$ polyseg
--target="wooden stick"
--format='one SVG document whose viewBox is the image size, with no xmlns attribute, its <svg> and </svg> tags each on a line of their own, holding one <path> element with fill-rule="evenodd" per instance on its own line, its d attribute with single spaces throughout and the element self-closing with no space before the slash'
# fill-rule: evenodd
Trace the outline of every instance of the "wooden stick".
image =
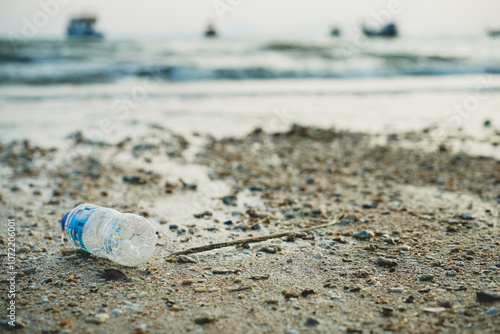
<svg viewBox="0 0 500 334">
<path fill-rule="evenodd" d="M 172 258 L 177 256 L 198 253 L 212 250 L 231 246 L 238 245 L 246 244 L 255 243 L 271 239 L 274 239 L 293 234 L 305 232 L 326 227 L 332 226 L 337 224 L 338 220 L 337 218 L 334 218 L 332 222 L 325 224 L 318 225 L 293 231 L 284 232 L 261 236 L 242 239 L 226 242 L 196 247 L 187 249 L 182 251 L 172 253 L 167 257 Z"/>
</svg>

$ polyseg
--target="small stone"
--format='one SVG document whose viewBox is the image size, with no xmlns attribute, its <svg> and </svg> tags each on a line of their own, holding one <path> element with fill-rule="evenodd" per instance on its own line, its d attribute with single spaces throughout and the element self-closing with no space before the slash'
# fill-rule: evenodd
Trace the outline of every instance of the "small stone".
<svg viewBox="0 0 500 334">
<path fill-rule="evenodd" d="M 400 246 L 399 249 L 403 251 L 410 251 L 411 249 L 411 247 L 406 245 L 402 245 L 404 246 Z"/>
<path fill-rule="evenodd" d="M 482 302 L 484 303 L 489 302 L 493 302 L 500 301 L 500 295 L 485 291 L 478 291 L 476 294 L 476 295 L 478 302 Z"/>
<path fill-rule="evenodd" d="M 274 300 L 265 300 L 264 303 L 267 304 L 273 305 L 277 305 L 280 303 L 278 302 L 280 301 L 276 300 L 272 299 Z"/>
<path fill-rule="evenodd" d="M 20 254 L 27 253 L 31 252 L 31 249 L 29 247 L 25 246 L 22 246 L 24 247 L 19 247 L 21 248 L 17 249 L 17 253 Z"/>
<path fill-rule="evenodd" d="M 282 292 L 284 293 L 283 294 L 285 298 L 286 299 L 295 298 L 299 298 L 299 294 L 298 293 L 287 290 L 286 290 Z"/>
<path fill-rule="evenodd" d="M 398 264 L 398 262 L 394 260 L 389 259 L 382 257 L 378 257 L 376 261 L 379 266 L 392 267 L 397 266 Z"/>
<path fill-rule="evenodd" d="M 405 290 L 402 288 L 391 288 L 390 291 L 392 293 L 401 293 Z"/>
<path fill-rule="evenodd" d="M 192 280 L 183 280 L 181 284 L 184 285 L 190 285 L 194 283 L 194 281 Z"/>
<path fill-rule="evenodd" d="M 319 325 L 319 321 L 313 318 L 308 318 L 304 324 L 305 326 L 312 327 Z"/>
<path fill-rule="evenodd" d="M 432 281 L 434 280 L 434 276 L 432 275 L 423 275 L 419 277 L 418 280 L 422 282 Z"/>
<path fill-rule="evenodd" d="M 170 310 L 178 312 L 179 311 L 181 311 L 185 309 L 181 306 L 174 304 L 170 309 Z"/>
<path fill-rule="evenodd" d="M 197 259 L 191 256 L 183 255 L 181 255 L 176 258 L 178 263 L 197 263 L 198 261 Z"/>
<path fill-rule="evenodd" d="M 497 308 L 491 307 L 493 308 L 489 308 L 486 312 L 488 314 L 492 315 L 496 315 L 500 313 L 500 312 Z"/>
<path fill-rule="evenodd" d="M 354 235 L 355 238 L 362 240 L 369 240 L 373 238 L 374 237 L 374 233 L 371 231 L 364 230 L 355 234 Z"/>
<path fill-rule="evenodd" d="M 303 297 L 307 297 L 307 296 L 312 294 L 316 294 L 316 291 L 312 289 L 305 289 L 305 290 L 301 292 L 301 296 Z"/>
<path fill-rule="evenodd" d="M 102 313 L 95 315 L 95 323 L 100 324 L 101 324 L 108 320 L 111 317 L 106 313 Z"/>
<path fill-rule="evenodd" d="M 206 311 L 204 311 L 196 316 L 193 320 L 196 324 L 202 325 L 204 324 L 213 323 L 217 321 L 218 317 L 214 312 Z"/>
<path fill-rule="evenodd" d="M 411 295 L 405 300 L 405 303 L 414 303 L 415 298 Z"/>
<path fill-rule="evenodd" d="M 23 273 L 27 275 L 35 273 L 37 269 L 36 267 L 33 267 L 29 268 L 22 270 Z"/>
<path fill-rule="evenodd" d="M 444 298 L 438 300 L 438 305 L 445 308 L 449 309 L 453 307 L 453 303 L 450 299 Z"/>
<path fill-rule="evenodd" d="M 230 196 L 224 196 L 222 199 L 222 200 L 225 205 L 232 206 L 236 206 L 237 204 L 237 197 L 233 195 L 228 195 Z"/>
<path fill-rule="evenodd" d="M 114 309 L 113 309 L 111 313 L 114 315 L 118 315 L 122 313 L 122 310 L 116 308 Z"/>
<path fill-rule="evenodd" d="M 456 272 L 453 270 L 449 270 L 451 271 L 446 271 L 445 275 L 448 276 L 456 276 Z"/>
<path fill-rule="evenodd" d="M 264 246 L 260 248 L 259 251 L 265 252 L 271 254 L 276 254 L 277 252 L 282 250 L 283 249 L 279 246 Z"/>
</svg>

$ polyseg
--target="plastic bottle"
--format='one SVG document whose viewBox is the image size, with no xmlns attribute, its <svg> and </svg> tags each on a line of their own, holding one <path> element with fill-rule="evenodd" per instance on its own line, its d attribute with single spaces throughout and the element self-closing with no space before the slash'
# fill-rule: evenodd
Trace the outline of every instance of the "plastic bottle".
<svg viewBox="0 0 500 334">
<path fill-rule="evenodd" d="M 74 246 L 90 253 L 96 256 L 103 257 L 125 266 L 134 266 L 146 261 L 153 255 L 157 239 L 156 231 L 152 224 L 146 219 L 140 216 L 128 213 L 121 213 L 114 209 L 106 208 L 91 204 L 82 204 L 65 214 L 61 222 L 62 228 Z"/>
</svg>

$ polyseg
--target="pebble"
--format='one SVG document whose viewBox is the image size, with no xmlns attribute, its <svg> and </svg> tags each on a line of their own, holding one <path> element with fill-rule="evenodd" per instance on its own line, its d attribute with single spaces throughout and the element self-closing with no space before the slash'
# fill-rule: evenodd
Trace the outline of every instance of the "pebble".
<svg viewBox="0 0 500 334">
<path fill-rule="evenodd" d="M 21 246 L 18 250 L 17 248 L 17 254 L 27 253 L 31 252 L 31 249 L 29 247 L 25 246 L 22 247 Z"/>
<path fill-rule="evenodd" d="M 453 270 L 449 271 L 446 271 L 445 275 L 448 276 L 456 276 L 456 272 Z"/>
<path fill-rule="evenodd" d="M 183 255 L 181 255 L 177 257 L 177 262 L 180 263 L 198 263 L 198 261 L 195 257 L 191 256 Z"/>
<path fill-rule="evenodd" d="M 284 333 L 287 334 L 300 334 L 300 332 L 296 330 L 288 330 Z"/>
<path fill-rule="evenodd" d="M 312 327 L 319 325 L 319 321 L 313 318 L 308 318 L 304 324 L 305 326 Z"/>
<path fill-rule="evenodd" d="M 233 195 L 228 195 L 230 196 L 224 196 L 222 199 L 222 200 L 225 205 L 232 206 L 236 206 L 237 204 L 237 197 Z"/>
<path fill-rule="evenodd" d="M 394 260 L 389 259 L 382 257 L 378 257 L 376 261 L 379 266 L 393 267 L 398 265 L 398 262 Z"/>
<path fill-rule="evenodd" d="M 434 280 L 434 276 L 432 275 L 430 275 L 426 274 L 428 275 L 423 275 L 418 278 L 418 280 L 423 282 L 432 281 Z"/>
<path fill-rule="evenodd" d="M 95 323 L 100 324 L 101 324 L 108 320 L 111 317 L 106 313 L 102 313 L 95 315 Z"/>
<path fill-rule="evenodd" d="M 444 298 L 438 300 L 438 305 L 445 308 L 449 309 L 453 307 L 453 303 L 450 299 Z"/>
<path fill-rule="evenodd" d="M 391 288 L 390 291 L 392 293 L 401 293 L 405 290 L 402 288 Z"/>
<path fill-rule="evenodd" d="M 398 247 L 400 248 L 397 248 L 403 251 L 410 251 L 411 249 L 411 247 L 406 245 L 402 246 Z"/>
<path fill-rule="evenodd" d="M 299 294 L 298 293 L 287 290 L 286 290 L 282 292 L 284 293 L 283 294 L 285 298 L 286 299 L 295 298 L 299 298 Z"/>
<path fill-rule="evenodd" d="M 492 315 L 496 315 L 500 313 L 500 312 L 497 308 L 491 307 L 493 308 L 489 308 L 486 312 L 488 314 Z"/>
<path fill-rule="evenodd" d="M 122 310 L 116 308 L 114 309 L 113 309 L 111 313 L 114 315 L 118 315 L 122 313 Z"/>
<path fill-rule="evenodd" d="M 212 323 L 216 322 L 218 318 L 217 314 L 216 314 L 213 312 L 207 311 L 205 311 L 201 313 L 194 317 L 193 321 L 197 324 L 201 325 L 205 324 Z"/>
<path fill-rule="evenodd" d="M 259 251 L 264 252 L 271 254 L 276 254 L 277 252 L 282 250 L 283 249 L 279 246 L 264 246 L 260 248 Z"/>
<path fill-rule="evenodd" d="M 500 301 L 500 295 L 496 294 L 486 291 L 478 291 L 476 294 L 477 300 L 480 302 L 493 302 Z"/>
<path fill-rule="evenodd" d="M 369 240 L 373 238 L 374 237 L 374 233 L 371 231 L 364 230 L 355 234 L 354 235 L 355 238 L 362 240 Z"/>
<path fill-rule="evenodd" d="M 30 267 L 32 268 L 23 269 L 22 272 L 27 275 L 35 273 L 37 269 L 37 267 Z"/>
</svg>

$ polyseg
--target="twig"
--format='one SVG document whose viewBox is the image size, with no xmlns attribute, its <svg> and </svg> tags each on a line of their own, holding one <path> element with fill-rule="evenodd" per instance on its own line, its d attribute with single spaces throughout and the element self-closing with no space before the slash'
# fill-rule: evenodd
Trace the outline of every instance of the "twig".
<svg viewBox="0 0 500 334">
<path fill-rule="evenodd" d="M 167 257 L 171 259 L 177 256 L 198 253 L 231 246 L 255 243 L 271 239 L 274 239 L 293 234 L 305 232 L 326 227 L 332 226 L 337 224 L 339 215 L 335 218 L 330 223 L 318 225 L 293 231 L 284 232 L 261 236 L 242 239 L 226 242 L 196 247 L 187 249 L 182 251 L 172 253 Z"/>
</svg>

